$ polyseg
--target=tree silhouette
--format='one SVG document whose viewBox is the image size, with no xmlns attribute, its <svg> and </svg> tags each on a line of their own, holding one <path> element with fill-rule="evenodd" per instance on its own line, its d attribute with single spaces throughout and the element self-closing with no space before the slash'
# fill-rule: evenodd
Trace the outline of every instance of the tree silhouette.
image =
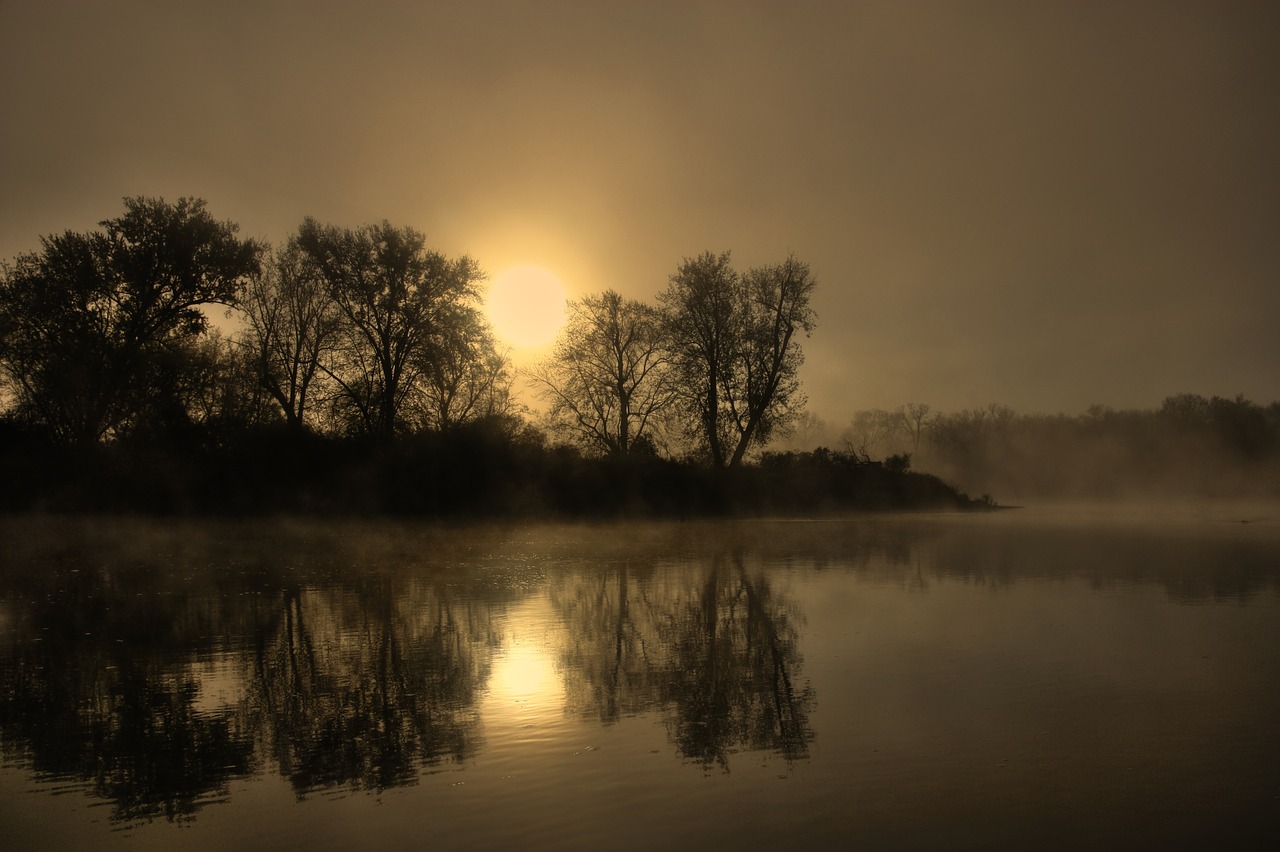
<svg viewBox="0 0 1280 852">
<path fill-rule="evenodd" d="M 386 438 L 405 428 L 407 411 L 420 402 L 423 362 L 434 359 L 450 336 L 459 332 L 459 317 L 473 309 L 478 300 L 479 267 L 466 255 L 453 261 L 425 247 L 425 236 L 409 227 L 397 228 L 386 222 L 353 230 L 321 225 L 310 217 L 301 225 L 295 240 L 299 248 L 317 268 L 342 319 L 331 361 L 323 367 L 336 386 L 333 401 L 334 415 L 352 431 Z"/>
<path fill-rule="evenodd" d="M 740 341 L 738 306 L 739 278 L 730 265 L 729 252 L 718 255 L 705 252 L 696 258 L 685 260 L 670 280 L 668 289 L 659 297 L 666 311 L 675 369 L 682 389 L 680 401 L 694 435 L 701 438 L 715 468 L 725 467 L 727 458 L 725 446 L 730 439 L 721 399 L 725 386 L 733 382 L 732 363 Z"/>
<path fill-rule="evenodd" d="M 862 460 L 867 461 L 884 454 L 884 450 L 895 445 L 901 431 L 909 427 L 902 411 L 891 412 L 880 409 L 871 409 L 856 412 L 849 426 L 842 434 L 846 448 Z"/>
<path fill-rule="evenodd" d="M 176 348 L 176 369 L 171 371 L 173 382 L 169 396 L 170 405 L 167 411 L 154 411 L 149 421 L 140 424 L 153 430 L 148 439 L 155 441 L 185 437 L 203 446 L 225 448 L 233 446 L 248 430 L 279 419 L 273 403 L 260 389 L 258 369 L 249 352 L 234 339 L 223 336 L 216 328 L 196 337 L 189 338 Z"/>
<path fill-rule="evenodd" d="M 809 303 L 815 284 L 808 266 L 791 255 L 780 264 L 750 269 L 744 277 L 745 297 L 745 335 L 742 359 L 743 394 L 729 396 L 731 414 L 739 439 L 729 464 L 738 465 L 749 446 L 767 443 L 777 430 L 785 427 L 803 408 L 806 399 L 801 395 L 798 371 L 803 361 L 802 349 L 794 336 L 799 332 L 808 335 L 815 328 L 816 318 Z"/>
<path fill-rule="evenodd" d="M 905 427 L 912 441 L 911 451 L 913 455 L 918 453 L 922 439 L 928 426 L 930 414 L 932 410 L 928 404 L 920 403 L 908 403 L 900 409 Z"/>
<path fill-rule="evenodd" d="M 454 302 L 443 324 L 450 330 L 438 338 L 435 345 L 420 353 L 418 367 L 422 378 L 423 400 L 422 426 L 443 431 L 487 418 L 509 416 L 515 408 L 512 392 L 513 376 L 509 359 L 498 347 L 492 332 L 474 304 Z"/>
<path fill-rule="evenodd" d="M 550 407 L 550 418 L 586 449 L 613 456 L 627 456 L 641 441 L 651 446 L 655 427 L 676 398 L 669 370 L 661 316 L 654 308 L 607 289 L 603 294 L 586 296 L 569 304 L 569 319 L 549 359 L 529 372 Z"/>
<path fill-rule="evenodd" d="M 251 277 L 236 300 L 246 320 L 246 330 L 242 338 L 243 347 L 250 353 L 257 376 L 257 390 L 265 391 L 279 408 L 289 426 L 296 429 L 307 423 L 315 401 L 314 389 L 321 374 L 321 366 L 334 346 L 338 323 L 337 311 L 315 266 L 300 249 L 295 237 L 283 250 L 274 253 L 258 275 Z"/>
<path fill-rule="evenodd" d="M 683 391 L 682 403 L 686 418 L 716 467 L 738 467 L 750 448 L 763 444 L 801 412 L 804 402 L 797 373 L 804 358 L 796 334 L 809 334 L 817 321 L 809 303 L 815 282 L 807 265 L 792 256 L 778 265 L 754 268 L 741 276 L 731 268 L 729 252 L 718 255 L 708 252 L 683 262 L 660 297 L 666 312 L 675 368 Z"/>
<path fill-rule="evenodd" d="M 125 199 L 125 215 L 100 223 L 104 231 L 82 234 L 71 232 L 43 238 L 41 252 L 22 255 L 0 276 L 0 361 L 20 418 L 41 426 L 67 443 L 90 444 L 130 429 L 146 409 L 172 400 L 189 342 L 203 333 L 208 323 L 201 306 L 232 303 L 241 284 L 258 269 L 260 246 L 237 238 L 235 224 L 213 220 L 202 200 L 182 198 L 175 204 L 140 197 Z"/>
</svg>

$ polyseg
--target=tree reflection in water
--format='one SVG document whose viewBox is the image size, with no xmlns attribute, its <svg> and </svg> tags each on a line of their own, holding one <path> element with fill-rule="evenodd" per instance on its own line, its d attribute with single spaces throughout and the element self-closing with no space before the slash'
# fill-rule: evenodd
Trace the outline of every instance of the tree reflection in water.
<svg viewBox="0 0 1280 852">
<path fill-rule="evenodd" d="M 475 699 L 487 680 L 497 637 L 492 626 L 493 602 L 451 592 L 447 585 L 374 573 L 355 585 L 263 583 L 260 572 L 248 572 L 236 583 L 222 567 L 177 571 L 158 562 L 112 564 L 105 555 L 67 549 L 19 570 L 11 562 L 0 597 L 0 745 L 6 760 L 27 766 L 38 776 L 79 783 L 113 803 L 113 820 L 184 819 L 227 793 L 229 780 L 247 775 L 271 760 L 299 795 L 333 785 L 377 789 L 412 783 L 426 767 L 471 757 L 481 745 Z M 209 698 L 218 688 L 236 699 L 220 703 Z"/>
<path fill-rule="evenodd" d="M 284 776 L 288 777 L 298 793 L 337 784 L 378 790 L 414 782 L 423 768 L 448 760 L 463 761 L 477 750 L 480 738 L 475 703 L 477 692 L 487 679 L 493 642 L 488 611 L 470 601 L 454 602 L 446 590 L 411 583 L 395 589 L 386 580 L 355 591 L 341 589 L 291 588 L 281 592 L 276 622 L 258 634 L 248 709 Z"/>
<path fill-rule="evenodd" d="M 432 767 L 473 759 L 483 748 L 480 707 L 497 656 L 512 640 L 514 605 L 547 590 L 560 619 L 555 637 L 569 713 L 609 724 L 625 716 L 658 712 L 679 755 L 704 767 L 728 767 L 730 754 L 745 749 L 774 751 L 790 761 L 806 755 L 813 692 L 800 681 L 795 608 L 764 575 L 728 549 L 662 563 L 613 552 L 603 568 L 589 568 L 553 548 L 530 571 L 527 552 L 484 571 L 450 551 L 429 562 L 430 545 L 408 535 L 379 551 L 360 543 L 335 556 L 332 539 L 304 548 L 295 539 L 264 548 L 265 533 L 249 531 L 237 552 L 176 533 L 164 540 L 152 526 L 148 541 L 128 531 L 49 537 L 44 545 L 11 550 L 0 569 L 0 748 L 6 758 L 42 777 L 75 782 L 113 803 L 113 820 L 188 819 L 201 807 L 228 795 L 230 781 L 260 772 L 278 772 L 301 798 L 323 788 L 381 789 L 413 783 Z"/>
<path fill-rule="evenodd" d="M 789 761 L 805 757 L 813 735 L 808 716 L 815 700 L 812 688 L 798 679 L 803 658 L 798 652 L 795 608 L 761 572 L 748 572 L 741 552 L 708 556 L 702 570 L 681 570 L 655 573 L 651 564 L 638 571 L 632 563 L 591 576 L 586 571 L 565 578 L 552 596 L 568 623 L 568 639 L 563 658 L 571 710 L 610 724 L 622 716 L 660 708 L 670 736 L 681 757 L 709 768 L 716 765 L 727 771 L 729 754 L 742 750 L 770 750 Z"/>
<path fill-rule="evenodd" d="M 171 820 L 190 818 L 201 805 L 226 794 L 228 781 L 251 770 L 254 752 L 252 736 L 233 712 L 207 713 L 196 709 L 199 685 L 187 664 L 189 654 L 203 650 L 178 625 L 199 628 L 207 623 L 201 606 L 183 594 L 153 595 L 159 577 L 146 567 L 123 575 L 58 565 L 1 599 L 10 638 L 0 651 L 0 740 L 6 759 L 26 762 L 38 776 L 78 780 L 114 804 L 113 819 L 127 822 L 163 816 Z"/>
<path fill-rule="evenodd" d="M 813 740 L 814 696 L 799 649 L 803 616 L 786 583 L 794 576 L 799 596 L 839 587 L 851 597 L 889 587 L 902 605 L 954 614 L 960 600 L 978 605 L 977 618 L 1003 617 L 1004 607 L 985 608 L 962 587 L 1033 585 L 1010 598 L 1025 619 L 1064 584 L 1120 591 L 1110 598 L 1157 612 L 1155 627 L 1211 642 L 1209 626 L 1236 623 L 1225 650 L 1253 653 L 1242 632 L 1261 608 L 1175 615 L 1150 603 L 1164 595 L 1175 605 L 1274 603 L 1276 535 L 1255 525 L 1146 526 L 1130 523 L 1089 526 L 996 515 L 958 519 L 875 518 L 833 523 L 734 522 L 445 529 L 416 524 L 0 519 L 0 750 L 5 772 L 26 771 L 25 789 L 76 788 L 110 802 L 113 823 L 190 819 L 205 805 L 227 798 L 237 780 L 279 774 L 301 799 L 319 790 L 381 789 L 414 783 L 434 769 L 462 761 L 496 771 L 526 760 L 585 786 L 613 775 L 650 772 L 636 784 L 667 784 L 666 770 L 603 762 L 563 761 L 558 738 L 631 718 L 647 731 L 618 730 L 616 743 L 646 748 L 665 729 L 671 750 L 696 771 L 728 770 L 744 751 L 789 762 L 805 759 Z M 1007 654 L 999 637 L 979 637 L 966 663 L 990 675 L 957 695 L 983 710 L 979 725 L 961 700 L 955 725 L 991 730 L 981 684 L 1030 683 L 1032 706 L 1061 719 L 1062 680 L 1026 676 L 1021 660 L 1036 658 L 1038 645 Z M 1273 691 L 1222 663 L 1223 702 L 1204 704 L 1208 691 L 1184 689 L 1217 682 L 1219 662 L 1192 642 L 1203 681 L 1174 679 L 1186 707 L 1214 718 L 1185 729 L 1170 715 L 1164 723 L 1195 738 L 1246 707 L 1274 705 Z M 1044 645 L 1072 689 L 1094 683 L 1092 695 L 1114 695 L 1112 679 L 1129 664 L 1086 642 L 1078 655 L 1066 640 L 1084 633 L 1054 627 L 1029 633 Z M 869 723 L 902 743 L 945 721 L 922 703 L 900 732 L 878 689 L 831 688 L 833 702 L 867 701 Z M 810 598 L 816 627 L 812 655 L 833 653 L 820 642 L 845 602 Z M 526 732 L 530 695 L 556 715 L 562 695 L 569 728 L 542 719 Z M 1153 644 L 1133 647 L 1161 664 L 1145 688 L 1162 696 L 1170 663 Z M 814 761 L 812 779 L 842 771 L 839 731 L 826 761 Z M 929 669 L 904 680 L 945 693 L 950 682 Z M 520 705 L 518 715 L 501 719 L 496 697 Z M 1248 738 L 1237 741 L 1235 765 L 1254 754 Z M 1128 731 L 1143 731 L 1145 705 L 1137 704 Z M 484 752 L 482 709 L 497 748 Z M 890 649 L 903 647 L 898 625 L 889 624 Z M 918 783 L 933 790 L 927 761 Z M 1050 756 L 1070 750 L 1038 741 Z"/>
</svg>

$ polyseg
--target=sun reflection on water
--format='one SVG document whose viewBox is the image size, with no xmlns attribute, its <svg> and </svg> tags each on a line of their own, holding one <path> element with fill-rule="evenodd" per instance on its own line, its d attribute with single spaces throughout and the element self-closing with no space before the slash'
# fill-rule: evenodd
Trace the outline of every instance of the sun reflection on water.
<svg viewBox="0 0 1280 852">
<path fill-rule="evenodd" d="M 494 659 L 484 715 L 488 724 L 514 724 L 526 726 L 535 717 L 562 715 L 564 696 L 563 682 L 557 665 L 555 635 L 556 624 L 547 599 L 540 597 L 520 603 L 506 614 L 506 640 L 504 648 Z"/>
<path fill-rule="evenodd" d="M 494 674 L 493 689 L 495 693 L 518 700 L 547 694 L 558 691 L 559 685 L 554 665 L 546 649 L 528 645 L 510 648 L 498 661 Z"/>
</svg>

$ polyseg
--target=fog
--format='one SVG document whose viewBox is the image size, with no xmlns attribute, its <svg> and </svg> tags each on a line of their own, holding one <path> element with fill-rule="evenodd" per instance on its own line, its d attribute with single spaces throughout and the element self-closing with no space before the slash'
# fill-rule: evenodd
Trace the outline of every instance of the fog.
<svg viewBox="0 0 1280 852">
<path fill-rule="evenodd" d="M 1061 2 L 556 2 L 185 3 L 10 0 L 0 5 L 0 259 L 36 249 L 43 234 L 85 230 L 118 212 L 123 196 L 204 197 L 217 217 L 239 222 L 246 236 L 282 243 L 307 215 L 347 227 L 386 220 L 422 230 L 449 257 L 469 252 L 491 274 L 528 262 L 557 272 L 574 297 L 613 288 L 632 298 L 652 299 L 685 256 L 728 249 L 744 268 L 796 253 L 815 270 L 819 324 L 802 374 L 814 413 L 832 423 L 915 399 L 954 412 L 999 401 L 1025 413 L 1079 412 L 1092 404 L 1148 408 L 1179 392 L 1280 398 L 1274 317 L 1280 314 L 1274 232 L 1280 215 L 1278 22 L 1275 4 L 1150 0 L 1112 4 Z"/>
<path fill-rule="evenodd" d="M 987 494 L 1002 503 L 1097 500 L 1168 504 L 1280 498 L 1280 404 L 1260 405 L 1249 400 L 1183 394 L 1167 398 L 1158 409 L 1119 411 L 1097 406 L 1077 416 L 1020 415 L 1008 406 L 995 405 L 946 413 L 917 403 L 894 410 L 861 410 L 838 433 L 832 425 L 810 419 L 788 440 L 794 449 L 821 444 L 845 449 L 869 460 L 909 458 L 911 468 L 935 474 L 972 494 Z"/>
</svg>

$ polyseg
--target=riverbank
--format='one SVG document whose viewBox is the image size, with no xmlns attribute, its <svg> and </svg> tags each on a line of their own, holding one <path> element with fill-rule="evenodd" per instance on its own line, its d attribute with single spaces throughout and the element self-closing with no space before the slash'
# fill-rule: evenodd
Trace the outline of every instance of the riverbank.
<svg viewBox="0 0 1280 852">
<path fill-rule="evenodd" d="M 789 516 L 855 511 L 928 509 L 971 510 L 996 508 L 990 498 L 973 499 L 934 476 L 833 451 L 771 454 L 732 470 L 716 470 L 694 460 L 587 458 L 572 449 L 465 434 L 420 436 L 383 444 L 296 434 L 266 434 L 231 447 L 201 449 L 105 445 L 79 449 L 47 446 L 10 447 L 0 455 L 0 509 L 11 512 L 129 512 L 166 515 L 213 515 L 296 514 L 374 516 L 558 518 Z"/>
</svg>

